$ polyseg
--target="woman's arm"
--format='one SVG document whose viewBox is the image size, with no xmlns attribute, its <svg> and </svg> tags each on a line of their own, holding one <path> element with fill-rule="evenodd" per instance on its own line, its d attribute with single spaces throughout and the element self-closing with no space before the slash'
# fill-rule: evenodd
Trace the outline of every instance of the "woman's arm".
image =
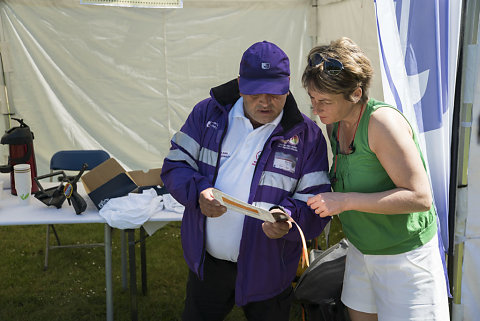
<svg viewBox="0 0 480 321">
<path fill-rule="evenodd" d="M 354 210 L 373 213 L 390 214 L 397 214 L 424 211 L 428 210 L 432 204 L 432 199 L 429 180 L 412 137 L 411 128 L 403 117 L 397 112 L 389 108 L 380 108 L 372 114 L 369 124 L 368 136 L 370 149 L 374 152 L 382 165 L 396 186 L 393 190 L 375 193 L 323 193 L 309 199 L 308 203 L 321 217 L 335 215 L 347 210 Z"/>
</svg>

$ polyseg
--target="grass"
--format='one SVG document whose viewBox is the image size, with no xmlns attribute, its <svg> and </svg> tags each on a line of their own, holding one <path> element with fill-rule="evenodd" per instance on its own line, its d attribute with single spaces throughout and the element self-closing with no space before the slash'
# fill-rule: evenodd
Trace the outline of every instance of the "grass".
<svg viewBox="0 0 480 321">
<path fill-rule="evenodd" d="M 24 226 L 0 227 L 1 249 L 0 266 L 0 320 L 14 321 L 19 320 L 52 321 L 59 320 L 84 320 L 93 321 L 106 319 L 105 292 L 104 248 L 75 248 L 50 250 L 49 269 L 43 270 L 46 225 L 39 226 Z M 136 251 L 137 257 L 137 299 L 139 320 L 180 320 L 185 292 L 185 284 L 188 270 L 184 261 L 180 241 L 180 222 L 167 225 L 148 238 L 146 243 L 147 261 L 148 293 L 143 297 L 141 290 L 140 265 L 140 250 Z M 112 237 L 112 248 L 114 320 L 131 320 L 130 307 L 130 291 L 122 289 L 120 255 L 120 231 L 114 230 Z M 77 225 L 55 225 L 62 244 L 103 242 L 103 224 L 79 224 Z M 234 321 L 246 320 L 241 309 L 236 307 L 225 320 Z M 301 321 L 301 307 L 296 302 L 292 307 L 290 321 Z M 334 225 L 331 232 L 331 245 L 341 238 L 341 233 Z M 55 240 L 52 234 L 51 241 Z"/>
</svg>

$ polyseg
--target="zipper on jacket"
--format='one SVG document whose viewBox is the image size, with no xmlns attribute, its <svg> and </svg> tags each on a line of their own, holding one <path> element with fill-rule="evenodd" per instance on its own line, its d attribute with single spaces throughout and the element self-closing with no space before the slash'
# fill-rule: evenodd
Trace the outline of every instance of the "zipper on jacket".
<svg viewBox="0 0 480 321">
<path fill-rule="evenodd" d="M 257 174 L 258 165 L 264 154 L 264 151 L 267 144 L 270 144 L 270 150 L 273 150 L 272 146 L 277 140 L 281 140 L 284 136 L 279 133 L 279 134 L 268 139 L 263 147 L 261 152 L 256 162 L 252 178 L 252 182 L 250 186 L 249 199 L 249 201 L 251 196 L 251 203 L 253 203 L 253 200 L 256 193 L 256 188 L 253 183 L 253 177 L 254 179 L 256 172 Z M 252 189 L 254 189 L 255 193 L 251 194 Z"/>
<path fill-rule="evenodd" d="M 227 114 L 226 121 L 226 125 L 223 132 L 220 140 L 219 145 L 217 160 L 215 171 L 212 181 L 212 185 L 214 186 L 218 175 L 220 162 L 221 158 L 221 151 L 222 145 L 228 129 L 229 124 L 228 119 L 228 113 L 226 110 L 222 110 L 222 112 Z M 206 249 L 206 232 L 204 232 L 202 251 L 202 255 L 201 260 L 203 266 L 204 264 Z M 203 226 L 204 231 L 206 231 L 206 224 L 207 220 L 205 217 L 204 221 Z M 198 274 L 200 275 L 200 265 L 199 268 Z"/>
</svg>

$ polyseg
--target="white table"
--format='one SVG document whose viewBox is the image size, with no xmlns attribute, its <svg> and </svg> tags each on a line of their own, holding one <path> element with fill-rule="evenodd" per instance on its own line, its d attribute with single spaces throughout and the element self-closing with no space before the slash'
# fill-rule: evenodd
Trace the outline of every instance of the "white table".
<svg viewBox="0 0 480 321">
<path fill-rule="evenodd" d="M 0 180 L 4 181 L 4 188 L 2 197 L 0 200 L 0 226 L 29 225 L 67 224 L 104 223 L 105 263 L 106 295 L 106 311 L 107 321 L 113 321 L 113 297 L 112 274 L 112 229 L 101 216 L 91 200 L 86 194 L 83 188 L 83 184 L 77 184 L 79 194 L 81 194 L 87 203 L 87 210 L 81 214 L 77 215 L 74 210 L 73 206 L 69 206 L 67 201 L 64 202 L 62 208 L 58 209 L 52 206 L 47 206 L 32 196 L 29 205 L 20 205 L 18 198 L 10 193 L 10 186 L 9 177 L 5 174 L 0 174 Z M 178 213 L 169 211 L 162 211 L 153 215 L 150 219 L 150 221 L 166 222 L 181 221 L 183 215 Z"/>
</svg>

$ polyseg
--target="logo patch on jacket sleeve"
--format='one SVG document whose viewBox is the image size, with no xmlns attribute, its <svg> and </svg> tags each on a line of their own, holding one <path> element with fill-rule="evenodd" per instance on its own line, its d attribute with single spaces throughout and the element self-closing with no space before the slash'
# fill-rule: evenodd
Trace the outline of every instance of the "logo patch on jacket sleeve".
<svg viewBox="0 0 480 321">
<path fill-rule="evenodd" d="M 213 121 L 208 121 L 206 125 L 207 128 L 211 128 L 218 129 L 219 124 L 217 122 Z"/>
<path fill-rule="evenodd" d="M 276 152 L 275 154 L 273 166 L 275 168 L 286 171 L 291 173 L 295 173 L 296 161 L 296 157 L 290 154 L 280 152 Z"/>
</svg>

